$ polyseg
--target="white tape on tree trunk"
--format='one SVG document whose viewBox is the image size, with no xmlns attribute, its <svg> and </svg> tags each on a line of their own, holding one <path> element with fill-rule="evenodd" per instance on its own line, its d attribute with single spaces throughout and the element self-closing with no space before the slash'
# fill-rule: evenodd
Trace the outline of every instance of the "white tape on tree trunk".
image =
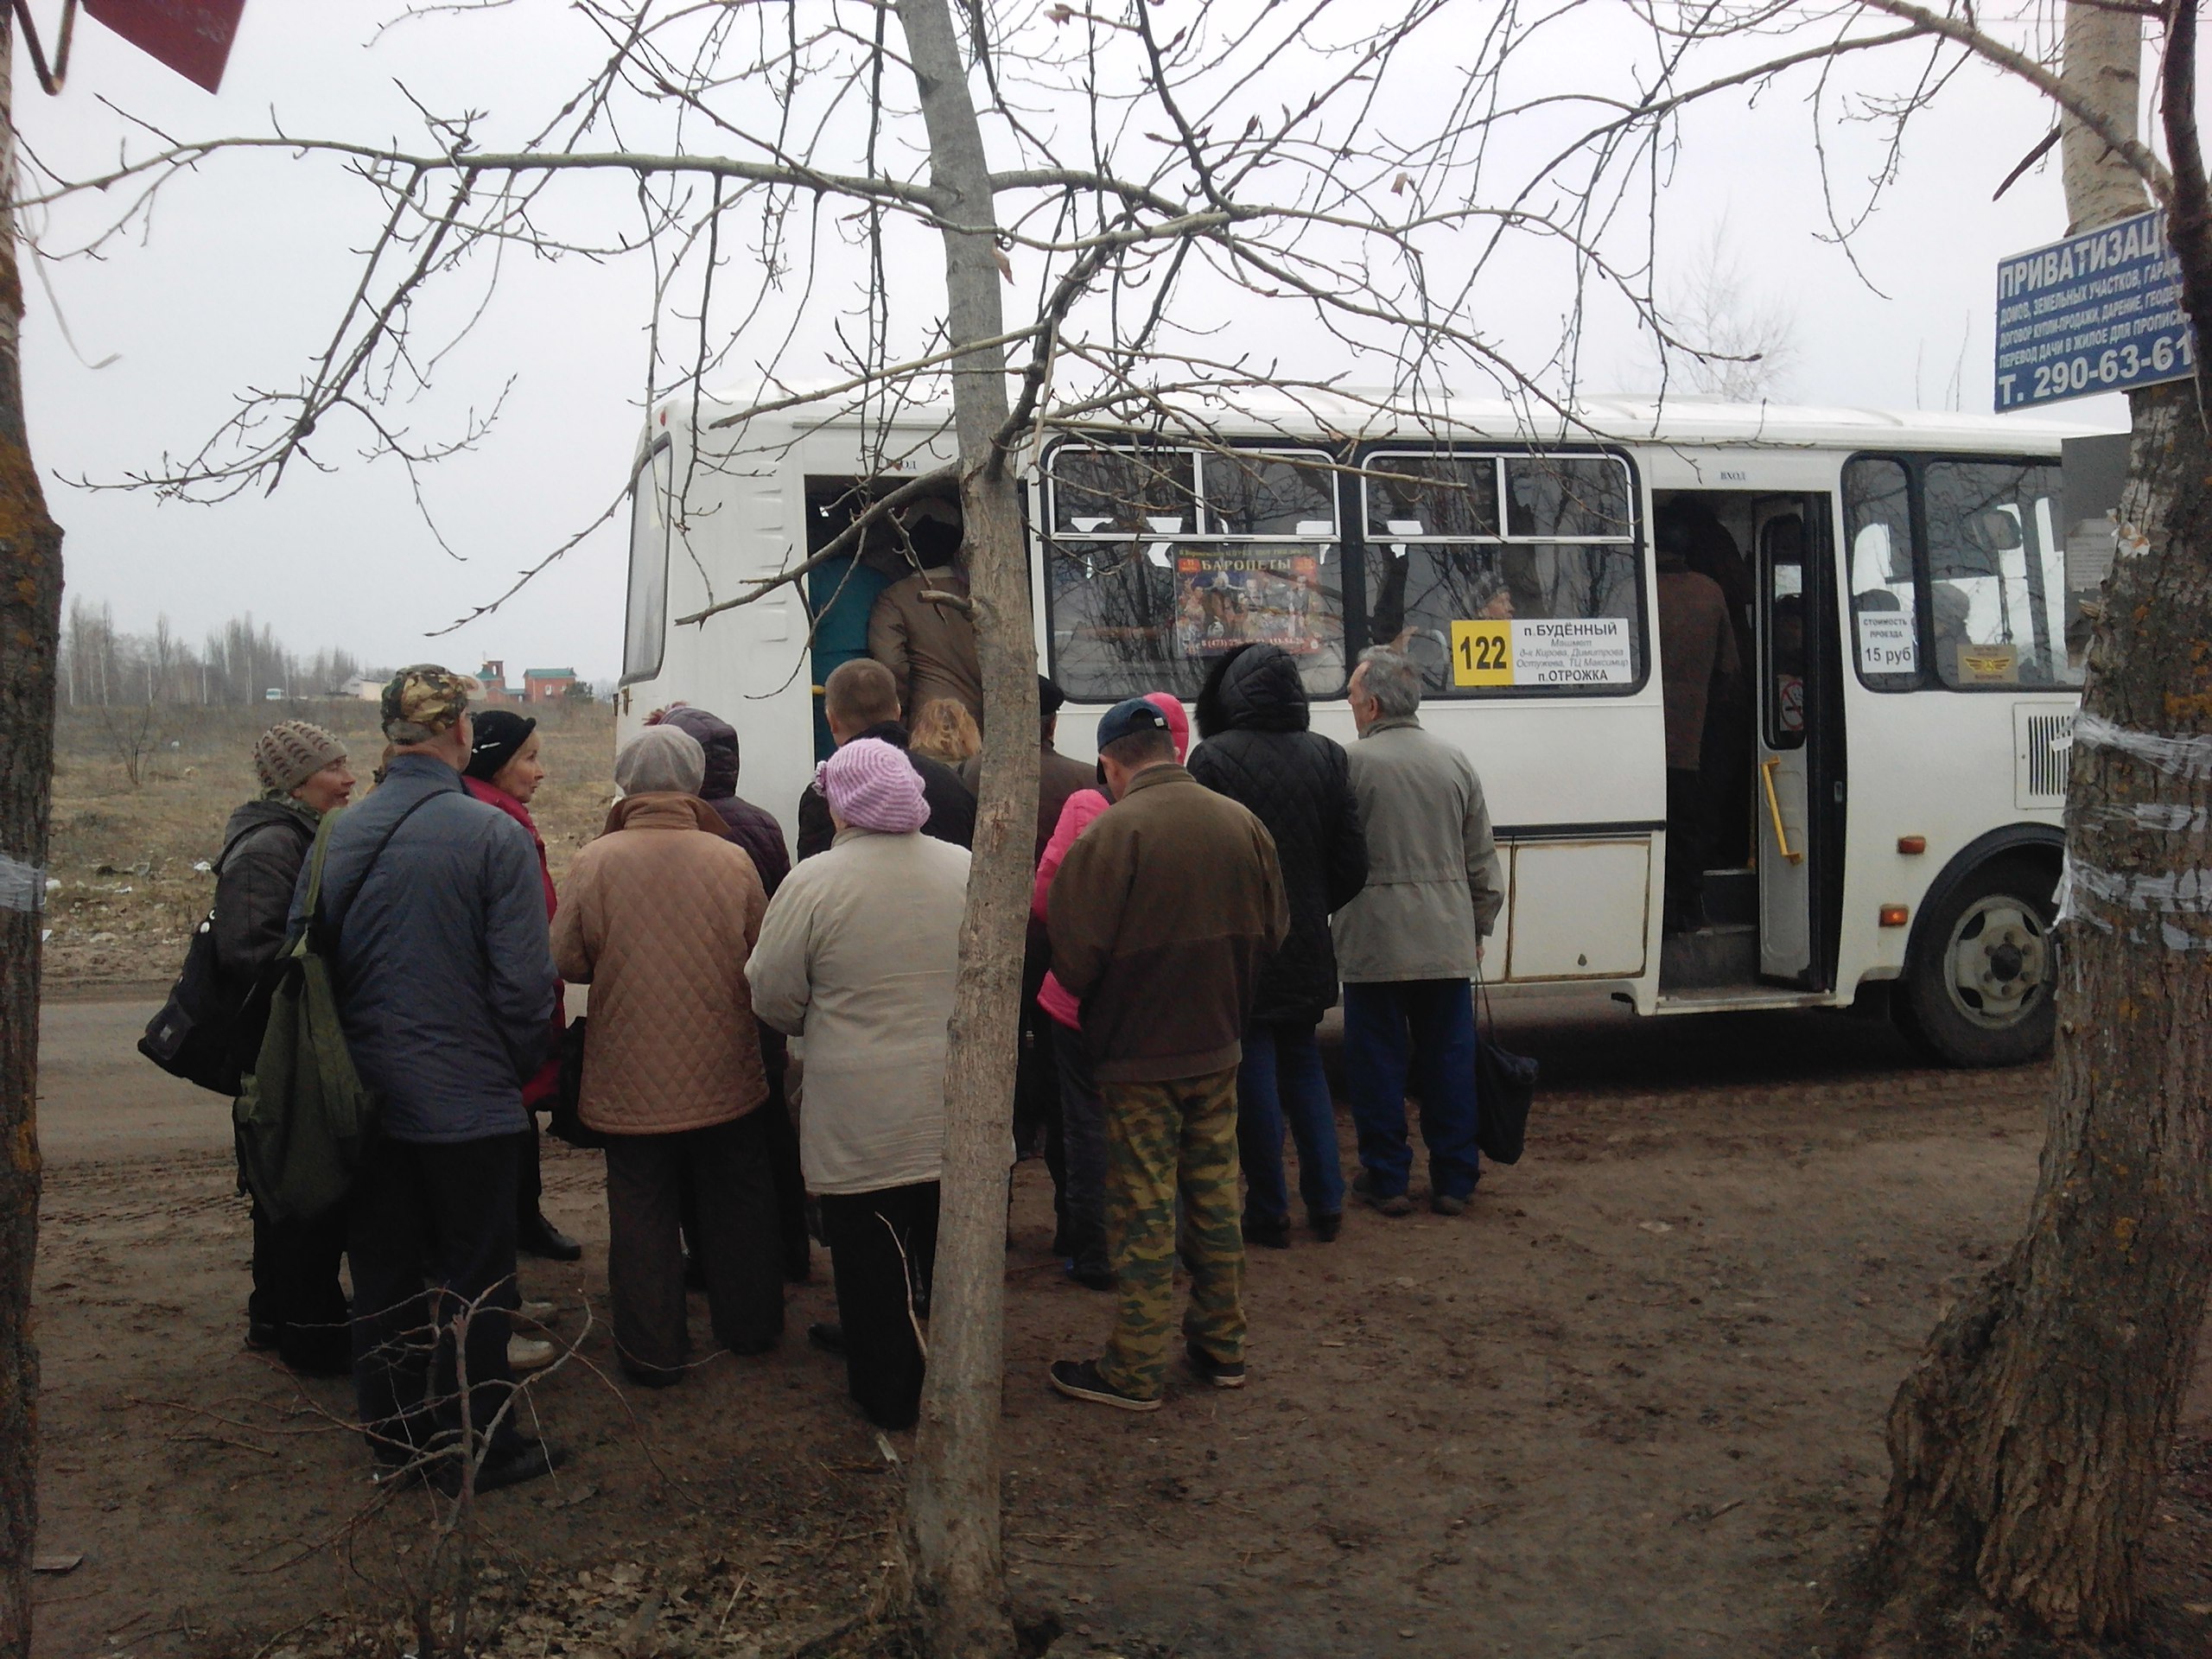
<svg viewBox="0 0 2212 1659">
<path fill-rule="evenodd" d="M 2168 776 L 2187 779 L 2212 779 L 2212 734 L 2163 735 L 2132 730 L 2085 712 L 2077 715 L 2071 733 L 2075 744 L 2115 751 L 2147 762 Z"/>
<path fill-rule="evenodd" d="M 2069 865 L 2067 872 L 2071 898 L 2086 897 L 2100 904 L 2152 913 L 2199 914 L 2212 912 L 2212 870 L 2199 868 L 2168 872 L 2132 873 L 2109 871 L 2082 865 Z"/>
<path fill-rule="evenodd" d="M 0 855 L 0 908 L 25 912 L 36 912 L 43 909 L 48 886 L 46 873 L 42 868 L 19 862 Z"/>
</svg>

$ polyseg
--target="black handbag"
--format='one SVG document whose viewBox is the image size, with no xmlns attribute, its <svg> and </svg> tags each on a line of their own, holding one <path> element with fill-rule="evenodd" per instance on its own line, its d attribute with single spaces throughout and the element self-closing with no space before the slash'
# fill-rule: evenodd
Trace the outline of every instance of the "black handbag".
<svg viewBox="0 0 2212 1659">
<path fill-rule="evenodd" d="M 1477 1143 L 1482 1155 L 1500 1165 L 1517 1164 L 1522 1154 L 1527 1127 L 1539 1072 L 1538 1061 L 1502 1047 L 1490 1033 L 1478 1035 L 1475 1068 L 1478 1114 Z M 1485 988 L 1483 995 L 1483 1011 L 1493 1033 L 1496 1027 Z"/>
<path fill-rule="evenodd" d="M 243 1070 L 238 1030 L 240 998 L 236 987 L 220 969 L 213 935 L 214 913 L 212 909 L 194 931 L 182 966 L 162 1007 L 149 1024 L 137 1046 L 141 1053 L 167 1072 L 225 1096 L 238 1093 Z"/>
<path fill-rule="evenodd" d="M 608 1144 L 607 1135 L 583 1124 L 579 1113 L 588 1017 L 578 1017 L 567 1024 L 560 1037 L 558 1084 L 550 1105 L 548 1128 L 551 1135 L 576 1148 L 588 1150 L 603 1148 Z"/>
<path fill-rule="evenodd" d="M 213 934 L 214 912 L 212 908 L 194 931 L 182 966 L 165 1002 L 136 1045 L 140 1053 L 166 1071 L 227 1097 L 238 1096 L 259 1047 L 268 1015 L 270 992 L 282 955 L 242 982 L 220 968 Z M 256 824 L 226 844 L 212 867 L 218 876 L 237 845 L 261 826 Z"/>
</svg>

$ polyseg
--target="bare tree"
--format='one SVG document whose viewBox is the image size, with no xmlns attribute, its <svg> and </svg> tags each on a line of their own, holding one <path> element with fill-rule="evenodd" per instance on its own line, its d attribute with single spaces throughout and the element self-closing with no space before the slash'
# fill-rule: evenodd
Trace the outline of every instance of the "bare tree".
<svg viewBox="0 0 2212 1659">
<path fill-rule="evenodd" d="M 1732 402 L 1754 403 L 1780 399 L 1798 358 L 1795 315 L 1786 304 L 1758 295 L 1730 250 L 1726 220 L 1711 227 L 1682 280 L 1662 292 L 1662 312 L 1680 343 L 1659 348 L 1663 385 L 1678 376 L 1698 393 Z"/>
<path fill-rule="evenodd" d="M 957 483 L 967 513 L 988 713 L 983 791 L 950 1064 L 940 1320 L 907 1522 L 915 1595 L 937 1653 L 1012 1651 L 998 1534 L 999 1260 L 1020 938 L 1033 794 L 1032 645 L 1014 479 L 1042 435 L 1117 426 L 1225 455 L 1217 415 L 1239 404 L 1284 409 L 1286 429 L 1423 423 L 1446 389 L 1497 391 L 1531 431 L 1567 435 L 1586 319 L 1605 307 L 1643 326 L 1685 374 L 1774 373 L 1781 340 L 1715 278 L 1670 307 L 1652 291 L 1660 183 L 1693 105 L 1797 86 L 1820 147 L 1853 65 L 1903 64 L 1849 111 L 1886 137 L 1869 194 L 1827 205 L 1844 247 L 1897 174 L 1910 118 L 1962 75 L 1990 73 L 2044 97 L 2067 126 L 2069 200 L 2083 223 L 2123 210 L 2120 173 L 2170 209 L 2192 317 L 2212 315 L 2212 228 L 2195 130 L 2195 0 L 2069 5 L 2067 73 L 2031 25 L 1987 25 L 1963 3 L 1641 1 L 1618 73 L 1580 54 L 1566 85 L 1523 84 L 1582 9 L 1422 0 L 1404 8 L 1058 4 L 1020 16 L 977 0 L 823 0 L 805 8 L 585 0 L 576 10 L 606 41 L 601 70 L 518 143 L 489 147 L 485 117 L 429 112 L 416 144 L 293 132 L 144 143 L 85 176 L 43 176 L 25 201 L 103 217 L 46 256 L 104 255 L 176 179 L 228 151 L 265 148 L 346 169 L 375 203 L 365 264 L 299 385 L 251 392 L 207 442 L 126 481 L 174 495 L 219 499 L 316 464 L 334 430 L 416 472 L 480 442 L 493 416 L 474 413 L 425 438 L 395 417 L 481 306 L 439 297 L 509 248 L 650 259 L 657 296 L 645 388 L 650 406 L 747 369 L 758 385 L 702 431 L 698 467 L 749 467 L 748 423 L 791 408 L 861 425 L 879 474 L 912 465 L 899 423 L 949 383 L 955 463 L 882 491 L 836 541 L 683 620 L 700 627 L 878 535 L 903 500 Z M 2204 1302 L 2209 1137 L 2202 1026 L 2212 960 L 2198 910 L 2151 917 L 2133 881 L 2205 868 L 2212 706 L 2188 642 L 2212 636 L 2202 431 L 2192 387 L 2139 393 L 2128 533 L 2094 650 L 2069 828 L 2080 894 L 2050 1144 L 2029 1237 L 1938 1332 L 1891 1420 L 1897 1475 L 1882 1541 L 1885 1630 L 1972 1606 L 2088 1634 L 2126 1624 L 2149 1505 Z M 1555 273 L 1573 298 L 1556 341 L 1510 350 L 1475 323 L 1484 292 Z M 577 174 L 633 182 L 639 222 L 619 234 L 555 228 L 555 185 Z M 2165 161 L 2136 138 L 2130 78 L 2145 15 L 2161 27 Z M 1264 309 L 1274 338 L 1293 321 L 1361 374 L 1298 371 L 1234 325 Z M 948 278 L 942 302 L 887 276 L 919 234 L 938 238 Z M 809 310 L 845 298 L 824 386 Z M 22 1316 L 26 1282 L 0 1274 L 0 1344 Z M 0 1456 L 26 1458 L 20 1419 L 0 1421 Z M 253 673 L 251 640 L 226 640 L 226 665 Z M 46 751 L 10 746 L 42 791 Z M 0 1213 L 29 1238 L 19 1188 Z M 0 1105 L 28 1122 L 28 1081 Z M 739 247 L 760 279 L 727 280 Z"/>
<path fill-rule="evenodd" d="M 60 618 L 60 532 L 49 518 L 30 455 L 22 390 L 19 340 L 23 309 L 12 210 L 0 210 L 0 1654 L 29 1656 L 31 1635 L 31 1568 L 37 1521 L 35 1428 L 40 1373 L 29 1309 L 41 1179 L 35 1114 L 44 870 L 49 828 L 54 727 Z M 10 107 L 13 31 L 10 19 L 0 16 L 0 180 L 14 176 L 15 143 Z"/>
</svg>

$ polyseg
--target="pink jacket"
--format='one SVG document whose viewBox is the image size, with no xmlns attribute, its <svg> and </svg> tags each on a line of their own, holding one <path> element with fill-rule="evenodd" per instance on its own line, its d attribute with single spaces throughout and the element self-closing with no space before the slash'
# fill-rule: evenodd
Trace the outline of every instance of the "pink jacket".
<svg viewBox="0 0 2212 1659">
<path fill-rule="evenodd" d="M 1084 789 L 1070 796 L 1041 856 L 1033 891 L 1032 915 L 1040 923 L 1048 919 L 1049 895 L 1053 880 L 1072 844 L 1110 804 L 1101 790 Z M 1056 1022 L 1070 1029 L 1080 1029 L 1079 1003 L 1048 970 L 1038 995 L 1039 1006 Z M 1162 691 L 1146 694 L 1166 715 L 1176 746 L 1179 761 L 1186 758 L 1189 746 L 1189 717 L 1178 699 Z"/>
</svg>

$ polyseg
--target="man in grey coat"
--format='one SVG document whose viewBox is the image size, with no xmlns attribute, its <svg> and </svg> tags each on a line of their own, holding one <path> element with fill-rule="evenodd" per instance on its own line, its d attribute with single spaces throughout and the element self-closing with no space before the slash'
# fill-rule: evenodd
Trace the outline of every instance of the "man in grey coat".
<svg viewBox="0 0 2212 1659">
<path fill-rule="evenodd" d="M 1476 1039 L 1471 982 L 1479 970 L 1482 945 L 1504 902 L 1498 860 L 1480 781 L 1461 750 L 1421 728 L 1417 715 L 1422 684 L 1420 668 L 1400 652 L 1378 646 L 1363 652 L 1347 691 L 1360 739 L 1349 751 L 1350 775 L 1368 846 L 1368 879 L 1363 891 L 1334 915 L 1332 932 L 1344 990 L 1344 1057 L 1362 1168 L 1354 1187 L 1380 1213 L 1397 1217 L 1412 1212 L 1408 1190 L 1411 1163 L 1404 1105 L 1409 1079 L 1420 1098 L 1421 1133 L 1430 1155 L 1431 1209 L 1446 1217 L 1462 1214 L 1479 1178 L 1474 1067 Z"/>
<path fill-rule="evenodd" d="M 547 1472 L 553 1455 L 499 1415 L 515 1386 L 506 1356 L 516 1243 L 517 1137 L 525 1127 L 521 1085 L 543 1061 L 556 990 L 541 874 L 531 837 L 514 819 L 467 794 L 461 778 L 472 753 L 471 680 L 431 664 L 400 670 L 383 692 L 383 730 L 396 749 L 381 785 L 331 829 L 320 903 L 347 1046 L 362 1078 L 381 1099 L 384 1133 L 359 1170 L 349 1204 L 354 1376 L 359 1412 L 378 1462 L 389 1470 L 417 1467 L 423 1453 L 469 1451 L 480 1492 Z M 450 1454 L 427 1464 L 434 1482 L 457 1489 L 461 1465 Z M 306 924 L 304 870 L 293 921 Z M 464 1443 L 461 1366 L 466 1365 L 467 1439 Z"/>
</svg>

